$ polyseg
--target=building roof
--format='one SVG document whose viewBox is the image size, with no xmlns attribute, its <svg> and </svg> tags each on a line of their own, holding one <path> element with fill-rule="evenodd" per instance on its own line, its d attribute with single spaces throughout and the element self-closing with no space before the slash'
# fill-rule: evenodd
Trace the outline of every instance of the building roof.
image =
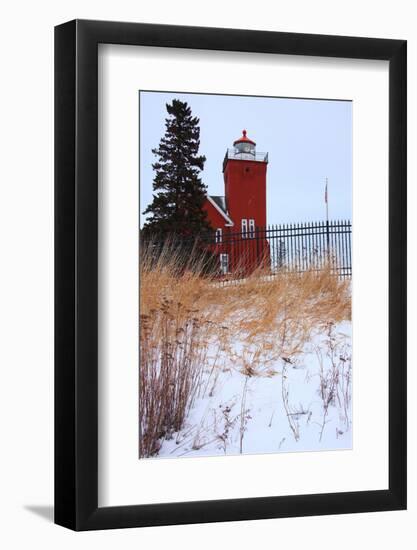
<svg viewBox="0 0 417 550">
<path fill-rule="evenodd" d="M 247 131 L 244 129 L 242 132 L 242 137 L 238 139 L 233 142 L 233 145 L 235 145 L 239 143 L 249 143 L 253 145 L 256 145 L 256 143 L 252 140 L 247 137 Z"/>
<path fill-rule="evenodd" d="M 225 196 L 216 196 L 210 195 L 213 200 L 224 212 L 225 213 L 227 213 L 226 206 Z"/>
<path fill-rule="evenodd" d="M 224 218 L 227 222 L 227 225 L 229 225 L 233 226 L 234 224 L 230 217 L 229 216 L 226 209 L 226 204 L 225 197 L 223 196 L 219 196 L 207 195 L 207 198 L 209 201 Z"/>
</svg>

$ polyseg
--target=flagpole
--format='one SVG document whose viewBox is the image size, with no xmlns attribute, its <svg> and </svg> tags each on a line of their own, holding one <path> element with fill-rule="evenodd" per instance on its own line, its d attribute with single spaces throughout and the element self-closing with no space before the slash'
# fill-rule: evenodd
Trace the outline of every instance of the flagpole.
<svg viewBox="0 0 417 550">
<path fill-rule="evenodd" d="M 329 223 L 329 219 L 328 198 L 328 177 L 326 176 L 325 196 L 326 212 L 326 227 L 327 247 L 327 258 L 329 261 L 330 255 L 330 242 Z"/>
<path fill-rule="evenodd" d="M 328 177 L 326 177 L 325 182 L 326 180 L 325 193 L 326 213 L 326 221 L 328 224 L 329 219 L 328 202 Z"/>
</svg>

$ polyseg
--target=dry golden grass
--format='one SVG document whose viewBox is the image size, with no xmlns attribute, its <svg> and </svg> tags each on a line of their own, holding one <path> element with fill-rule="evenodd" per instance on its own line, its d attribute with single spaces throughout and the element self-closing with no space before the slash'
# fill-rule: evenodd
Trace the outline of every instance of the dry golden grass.
<svg viewBox="0 0 417 550">
<path fill-rule="evenodd" d="M 158 452 L 161 439 L 171 436 L 182 427 L 188 409 L 198 394 L 203 368 L 207 366 L 207 351 L 209 346 L 218 347 L 245 376 L 273 376 L 276 359 L 296 355 L 317 331 L 323 330 L 329 324 L 351 319 L 350 282 L 339 280 L 331 271 L 330 266 L 320 271 L 309 271 L 302 273 L 283 273 L 272 277 L 267 272 L 259 270 L 246 279 L 225 284 L 203 274 L 204 270 L 203 260 L 196 254 L 190 255 L 185 266 L 180 254 L 168 245 L 156 261 L 152 261 L 149 249 L 142 252 L 140 270 L 140 456 L 150 456 Z M 239 341 L 239 354 L 235 351 Z"/>
</svg>

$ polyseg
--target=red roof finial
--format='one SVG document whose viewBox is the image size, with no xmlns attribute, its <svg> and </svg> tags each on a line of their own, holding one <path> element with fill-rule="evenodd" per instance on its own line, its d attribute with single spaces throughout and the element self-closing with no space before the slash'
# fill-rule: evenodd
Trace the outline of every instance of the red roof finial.
<svg viewBox="0 0 417 550">
<path fill-rule="evenodd" d="M 249 143 L 255 145 L 257 144 L 254 141 L 247 137 L 247 133 L 246 129 L 243 129 L 242 132 L 242 137 L 241 137 L 233 143 L 235 145 L 239 143 Z"/>
</svg>

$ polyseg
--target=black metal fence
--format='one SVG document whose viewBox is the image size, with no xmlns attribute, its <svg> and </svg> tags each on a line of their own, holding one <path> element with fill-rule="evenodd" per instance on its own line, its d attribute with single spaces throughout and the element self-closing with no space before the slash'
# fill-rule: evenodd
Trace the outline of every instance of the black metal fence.
<svg viewBox="0 0 417 550">
<path fill-rule="evenodd" d="M 191 250 L 196 244 L 208 250 L 215 261 L 220 276 L 244 276 L 258 267 L 267 268 L 271 274 L 293 271 L 300 272 L 311 270 L 321 270 L 330 265 L 334 273 L 343 278 L 350 278 L 352 274 L 351 235 L 352 229 L 350 220 L 269 225 L 265 228 L 255 227 L 248 227 L 246 231 L 240 233 L 221 231 L 186 238 L 176 236 L 170 240 L 176 246 Z M 153 240 L 152 245 L 156 255 L 166 241 Z"/>
<path fill-rule="evenodd" d="M 276 225 L 270 226 L 263 231 L 270 245 L 271 271 L 279 271 L 295 270 L 304 271 L 314 269 L 321 270 L 326 264 L 330 266 L 339 276 L 343 278 L 352 276 L 351 236 L 352 228 L 350 220 L 325 222 L 327 221 Z M 260 229 L 261 237 L 263 232 Z"/>
</svg>

